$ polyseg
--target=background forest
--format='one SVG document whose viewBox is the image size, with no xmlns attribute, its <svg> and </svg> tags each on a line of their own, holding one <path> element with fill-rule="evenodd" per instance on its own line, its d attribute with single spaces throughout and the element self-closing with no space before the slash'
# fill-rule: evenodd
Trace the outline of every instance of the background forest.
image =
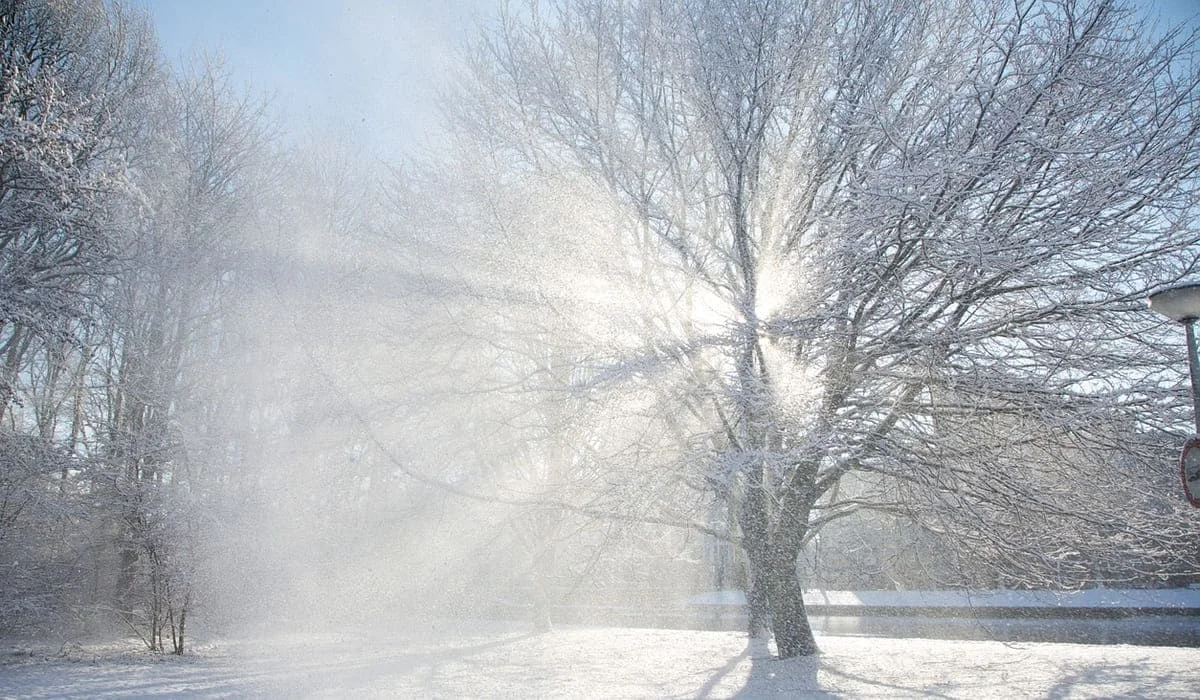
<svg viewBox="0 0 1200 700">
<path fill-rule="evenodd" d="M 1200 582 L 1200 520 L 1179 493 L 1178 450 L 1193 425 L 1182 330 L 1145 310 L 1144 297 L 1165 285 L 1194 281 L 1199 258 L 1200 79 L 1194 34 L 1151 32 L 1132 10 L 1116 2 L 860 2 L 563 0 L 511 7 L 478 31 L 447 94 L 442 136 L 400 162 L 385 163 L 346 140 L 280 134 L 268 103 L 232 79 L 217 58 L 168 68 L 145 13 L 115 0 L 0 0 L 0 635 L 133 631 L 152 649 L 184 652 L 190 630 L 249 624 L 335 625 L 429 613 L 526 615 L 542 626 L 582 605 L 651 610 L 705 590 L 747 589 L 752 625 L 771 628 L 784 657 L 813 651 L 800 589 L 1168 587 Z"/>
</svg>

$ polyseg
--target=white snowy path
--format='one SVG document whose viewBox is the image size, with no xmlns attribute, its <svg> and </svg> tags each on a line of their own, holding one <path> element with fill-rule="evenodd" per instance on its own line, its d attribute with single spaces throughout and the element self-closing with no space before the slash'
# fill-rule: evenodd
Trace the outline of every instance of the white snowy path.
<svg viewBox="0 0 1200 700">
<path fill-rule="evenodd" d="M 211 642 L 183 658 L 153 655 L 127 647 L 72 647 L 63 655 L 3 648 L 0 658 L 0 698 L 224 697 L 311 698 L 372 697 L 405 698 L 573 698 L 875 697 L 1006 698 L 1132 697 L 1181 698 L 1200 696 L 1200 651 L 1184 648 L 955 641 L 853 637 L 820 637 L 823 652 L 817 659 L 773 660 L 768 649 L 751 646 L 740 633 L 666 630 L 571 628 L 540 634 L 489 629 L 449 629 L 446 624 L 429 623 L 421 628 L 393 634 L 298 634 L 257 641 Z"/>
</svg>

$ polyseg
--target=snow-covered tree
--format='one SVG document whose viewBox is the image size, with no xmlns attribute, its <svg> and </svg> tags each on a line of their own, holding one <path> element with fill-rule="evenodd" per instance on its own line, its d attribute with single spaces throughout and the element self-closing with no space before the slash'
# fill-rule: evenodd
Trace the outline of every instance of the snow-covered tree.
<svg viewBox="0 0 1200 700">
<path fill-rule="evenodd" d="M 144 14 L 117 2 L 94 0 L 19 0 L 0 3 L 0 411 L 7 460 L 0 462 L 0 483 L 7 499 L 0 539 L 22 574 L 0 593 L 0 607 L 25 613 L 20 621 L 49 626 L 57 613 L 115 609 L 157 650 L 171 632 L 174 651 L 183 652 L 186 621 L 218 500 L 246 445 L 228 408 L 244 393 L 221 378 L 239 358 L 247 325 L 236 298 L 246 290 L 247 224 L 257 213 L 254 198 L 262 188 L 260 159 L 266 140 L 260 103 L 232 89 L 218 65 L 207 63 L 191 74 L 168 80 Z"/>
<path fill-rule="evenodd" d="M 1194 530 L 1155 470 L 1172 468 L 1163 447 L 1187 424 L 1177 357 L 1161 349 L 1169 335 L 1141 307 L 1147 290 L 1194 274 L 1200 235 L 1193 227 L 1200 160 L 1200 82 L 1191 37 L 1173 32 L 1157 39 L 1120 2 L 1075 0 L 895 2 L 753 0 L 555 1 L 514 8 L 479 42 L 463 91 L 448 102 L 462 150 L 441 166 L 445 197 L 483 173 L 493 196 L 479 198 L 464 234 L 486 235 L 514 265 L 488 268 L 490 291 L 540 311 L 574 369 L 566 374 L 597 410 L 639 417 L 641 431 L 623 433 L 602 486 L 637 499 L 635 484 L 657 482 L 646 502 L 675 518 L 682 510 L 665 484 L 680 484 L 732 502 L 735 522 L 724 523 L 750 562 L 752 619 L 770 622 L 781 657 L 815 652 L 801 597 L 796 556 L 821 526 L 869 508 L 917 521 L 1011 572 L 1016 582 L 1045 581 L 1054 566 L 1073 568 L 1085 544 L 1112 561 L 1132 555 L 1148 567 L 1169 560 L 1194 569 Z M 522 327 L 493 315 L 471 332 L 503 352 Z M 1112 499 L 1133 484 L 1142 500 L 1114 523 Z M 567 200 L 555 225 L 530 214 L 558 192 Z"/>
<path fill-rule="evenodd" d="M 125 271 L 112 283 L 112 301 L 106 321 L 107 343 L 96 352 L 105 390 L 96 441 L 109 470 L 106 480 L 118 519 L 121 569 L 117 581 L 117 608 L 141 631 L 152 649 L 163 649 L 163 633 L 171 632 L 174 652 L 181 653 L 205 513 L 226 474 L 239 468 L 236 428 L 227 413 L 240 397 L 237 389 L 215 379 L 244 351 L 237 297 L 247 289 L 245 251 L 261 183 L 259 175 L 265 143 L 261 104 L 253 97 L 235 92 L 218 64 L 209 63 L 178 79 L 164 93 L 152 168 L 142 186 L 151 208 Z"/>
<path fill-rule="evenodd" d="M 107 284 L 119 273 L 139 199 L 132 165 L 160 79 L 154 39 L 143 16 L 119 4 L 84 1 L 16 0 L 0 3 L 0 364 L 0 405 L 7 459 L 0 467 L 0 481 L 15 489 L 6 518 L 6 541 L 23 543 L 20 553 L 9 560 L 26 585 L 4 587 L 3 604 L 27 613 L 11 621 L 53 624 L 57 613 L 84 599 L 93 549 L 103 537 L 85 486 L 89 469 L 97 465 L 87 456 L 92 395 L 88 372 L 99 335 L 97 322 Z"/>
<path fill-rule="evenodd" d="M 86 316 L 86 297 L 97 281 L 114 271 L 121 248 L 120 214 L 136 201 L 128 161 L 158 77 L 154 43 L 144 18 L 116 5 L 111 7 L 89 0 L 11 0 L 0 4 L 0 165 L 0 341 L 4 356 L 5 409 L 24 352 L 48 337 L 65 337 L 73 321 Z"/>
</svg>

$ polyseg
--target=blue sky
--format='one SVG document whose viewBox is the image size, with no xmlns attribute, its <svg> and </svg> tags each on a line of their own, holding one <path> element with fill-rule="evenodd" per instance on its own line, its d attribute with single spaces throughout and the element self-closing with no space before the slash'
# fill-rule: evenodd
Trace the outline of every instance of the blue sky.
<svg viewBox="0 0 1200 700">
<path fill-rule="evenodd" d="M 447 74 L 454 48 L 470 35 L 473 25 L 494 13 L 498 0 L 138 0 L 138 4 L 150 11 L 166 56 L 181 63 L 201 52 L 223 55 L 236 83 L 269 95 L 287 130 L 300 131 L 310 128 L 347 134 L 386 151 L 380 155 L 393 156 L 418 142 L 438 116 L 433 103 L 437 87 Z"/>
<path fill-rule="evenodd" d="M 200 51 L 223 54 L 236 82 L 272 95 L 275 109 L 287 130 L 298 131 L 313 128 L 362 140 L 382 156 L 390 158 L 419 143 L 437 119 L 434 97 L 439 84 L 445 80 L 455 47 L 471 34 L 474 24 L 492 17 L 501 0 L 134 0 L 150 11 L 166 55 L 180 62 Z M 1200 18 L 1200 0 L 1137 0 L 1151 14 L 1157 13 L 1170 23 Z"/>
</svg>

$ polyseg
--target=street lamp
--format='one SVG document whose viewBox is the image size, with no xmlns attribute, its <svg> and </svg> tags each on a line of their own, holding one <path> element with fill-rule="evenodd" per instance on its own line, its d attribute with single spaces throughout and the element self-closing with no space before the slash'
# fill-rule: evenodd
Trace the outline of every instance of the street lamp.
<svg viewBox="0 0 1200 700">
<path fill-rule="evenodd" d="M 1200 317 L 1200 284 L 1191 284 L 1164 289 L 1150 296 L 1149 303 L 1151 309 L 1185 325 L 1196 432 L 1200 435 L 1200 360 L 1197 355 L 1195 324 Z"/>
<path fill-rule="evenodd" d="M 1185 325 L 1193 405 L 1193 415 L 1197 433 L 1185 443 L 1181 459 L 1181 474 L 1186 495 L 1194 506 L 1200 507 L 1200 359 L 1197 354 L 1195 323 L 1200 319 L 1200 284 L 1188 284 L 1164 289 L 1150 296 L 1149 303 L 1151 309 Z"/>
</svg>

